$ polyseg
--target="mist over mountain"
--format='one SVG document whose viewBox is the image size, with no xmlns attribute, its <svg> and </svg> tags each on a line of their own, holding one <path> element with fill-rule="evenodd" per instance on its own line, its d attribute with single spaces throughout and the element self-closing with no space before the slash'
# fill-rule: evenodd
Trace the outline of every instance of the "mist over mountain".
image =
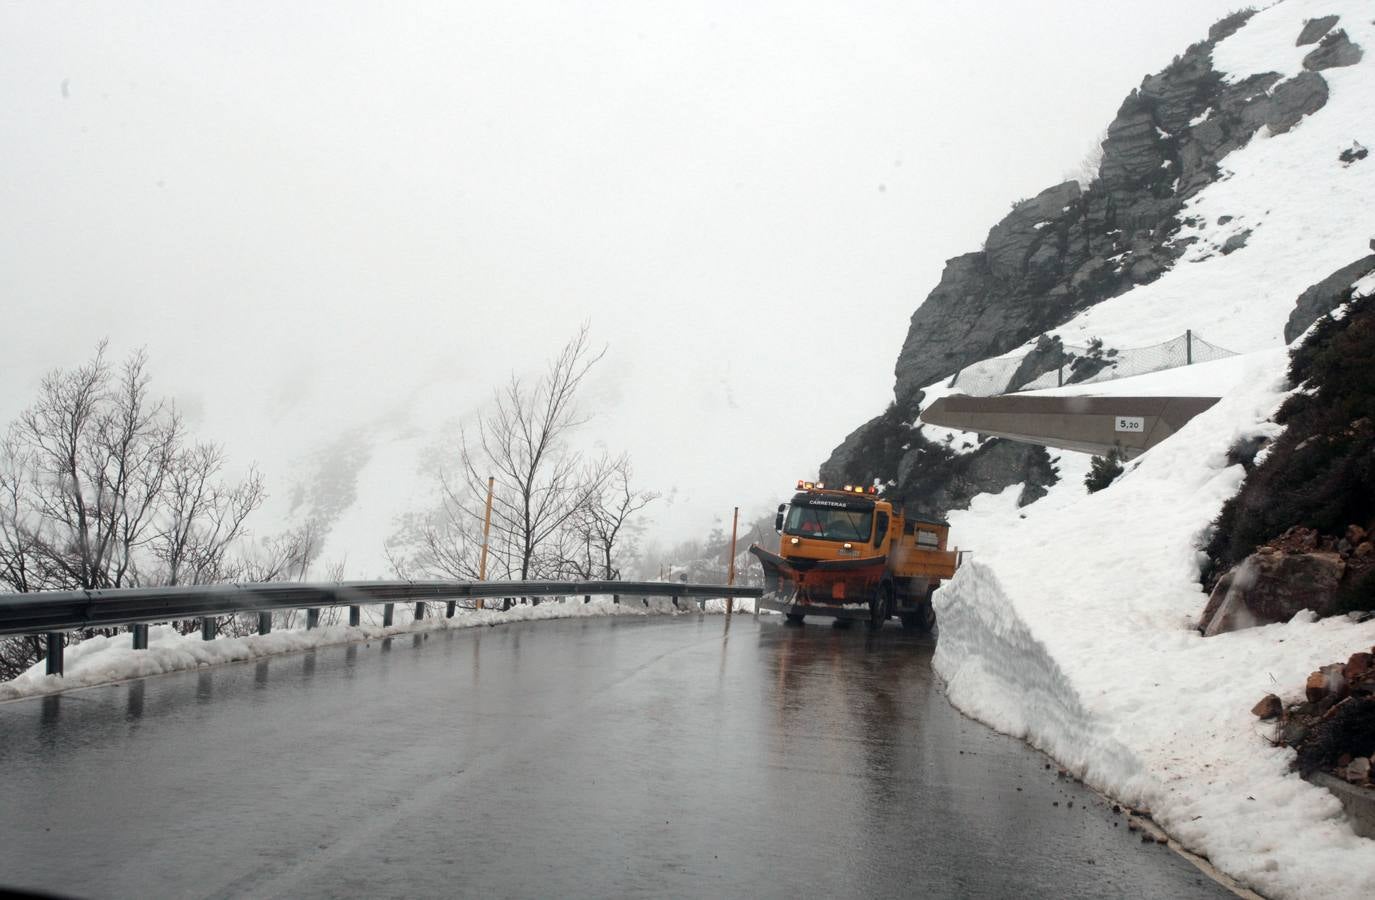
<svg viewBox="0 0 1375 900">
<path fill-rule="evenodd" d="M 737 505 L 763 512 L 859 419 L 878 411 L 919 285 L 933 283 L 943 260 L 977 238 L 1008 202 L 1072 169 L 1137 75 L 1227 10 L 1229 0 L 1132 0 L 1113 6 L 1068 0 L 1053 6 L 942 7 L 883 2 L 858 8 L 714 3 L 668 8 L 613 3 L 594 16 L 576 4 L 415 4 L 404 14 L 346 1 L 328 18 L 286 6 L 93 9 L 78 17 L 42 4 L 0 9 L 0 128 L 12 177 L 0 181 L 0 285 L 7 309 L 0 419 L 9 421 L 32 400 L 44 371 L 78 364 L 105 337 L 115 359 L 146 346 L 156 391 L 172 395 L 197 434 L 224 444 L 230 465 L 263 471 L 269 496 L 252 529 L 265 535 L 313 516 L 331 525 L 324 556 L 358 577 L 382 574 L 395 516 L 433 502 L 432 468 L 453 453 L 453 438 L 511 372 L 534 372 L 583 321 L 610 350 L 588 384 L 586 443 L 629 451 L 641 479 L 665 498 L 647 511 L 666 542 L 706 533 Z"/>
</svg>

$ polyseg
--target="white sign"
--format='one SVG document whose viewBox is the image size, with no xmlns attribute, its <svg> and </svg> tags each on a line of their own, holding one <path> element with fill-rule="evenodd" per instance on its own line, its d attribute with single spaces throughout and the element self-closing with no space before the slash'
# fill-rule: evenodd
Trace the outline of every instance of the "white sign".
<svg viewBox="0 0 1375 900">
<path fill-rule="evenodd" d="M 1115 419 L 1115 432 L 1144 433 L 1144 417 L 1117 416 Z"/>
</svg>

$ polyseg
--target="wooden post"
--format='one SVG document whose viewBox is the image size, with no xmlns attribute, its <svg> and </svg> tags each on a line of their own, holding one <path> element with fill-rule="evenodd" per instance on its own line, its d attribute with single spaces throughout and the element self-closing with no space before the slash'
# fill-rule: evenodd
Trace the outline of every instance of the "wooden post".
<svg viewBox="0 0 1375 900">
<path fill-rule="evenodd" d="M 486 564 L 488 555 L 491 514 L 494 491 L 494 477 L 489 477 L 489 481 L 484 520 L 483 537 L 479 567 L 479 581 L 485 581 Z M 477 598 L 477 609 L 485 609 L 485 602 L 483 598 Z"/>
<path fill-rule="evenodd" d="M 734 507 L 727 585 L 733 587 L 736 573 L 736 548 L 738 528 L 738 519 L 739 507 Z M 733 612 L 734 597 L 726 597 L 726 612 L 729 617 Z"/>
</svg>

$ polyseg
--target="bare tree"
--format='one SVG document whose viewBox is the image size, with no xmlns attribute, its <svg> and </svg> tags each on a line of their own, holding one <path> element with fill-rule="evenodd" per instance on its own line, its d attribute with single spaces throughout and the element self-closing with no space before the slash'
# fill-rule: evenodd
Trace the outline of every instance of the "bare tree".
<svg viewBox="0 0 1375 900">
<path fill-rule="evenodd" d="M 167 585 L 215 583 L 236 576 L 241 566 L 228 563 L 229 551 L 244 533 L 246 519 L 265 499 L 263 481 L 257 470 L 251 470 L 243 481 L 229 486 L 216 480 L 224 465 L 224 451 L 217 445 L 201 443 L 177 451 L 170 461 L 166 484 L 164 509 L 153 542 L 153 552 L 165 567 L 160 580 Z"/>
<path fill-rule="evenodd" d="M 139 582 L 137 550 L 144 544 L 181 431 L 180 419 L 166 403 L 149 398 L 145 353 L 136 351 L 115 375 L 106 362 L 103 342 L 92 361 L 74 370 L 51 372 L 42 382 L 38 401 L 22 415 L 11 435 L 31 480 L 29 489 L 34 508 L 28 551 L 42 574 L 42 587 L 107 588 Z"/>
<path fill-rule="evenodd" d="M 1105 128 L 1099 135 L 1093 145 L 1085 153 L 1078 163 L 1066 172 L 1064 176 L 1066 181 L 1072 180 L 1077 181 L 1083 190 L 1087 190 L 1094 181 L 1098 178 L 1104 154 L 1103 145 L 1109 134 Z"/>
<path fill-rule="evenodd" d="M 420 551 L 426 565 L 454 577 L 475 577 L 489 475 L 495 478 L 487 574 L 522 579 L 558 576 L 566 563 L 560 536 L 602 489 L 611 468 L 604 459 L 589 459 L 568 444 L 571 433 L 586 421 L 577 404 L 577 394 L 591 368 L 606 352 L 591 349 L 587 326 L 583 326 L 532 384 L 513 374 L 507 384 L 495 393 L 491 409 L 479 421 L 475 434 L 463 433 L 458 473 L 441 475 L 442 506 L 425 533 Z"/>
<path fill-rule="evenodd" d="M 302 525 L 269 538 L 245 553 L 237 570 L 241 579 L 249 583 L 262 583 L 278 581 L 304 580 L 320 549 L 319 526 L 311 520 Z"/>
<path fill-rule="evenodd" d="M 263 486 L 256 472 L 235 486 L 218 481 L 224 453 L 209 443 L 185 447 L 183 425 L 171 403 L 151 396 L 146 353 L 138 350 L 117 367 L 108 363 L 104 341 L 87 363 L 71 370 L 55 370 L 42 379 L 37 400 L 11 425 L 0 444 L 0 586 L 11 591 L 112 588 L 228 578 L 237 570 L 228 553 L 243 535 L 245 518 L 263 502 Z M 43 656 L 37 641 L 0 640 L 0 677 L 14 677 Z"/>
<path fill-rule="evenodd" d="M 588 562 L 586 577 L 593 577 L 594 571 L 591 562 L 594 551 L 601 577 L 608 580 L 619 578 L 621 567 L 618 563 L 619 550 L 633 549 L 633 524 L 631 518 L 660 496 L 655 492 L 637 490 L 632 487 L 633 469 L 627 456 L 623 455 L 611 464 L 608 475 L 599 491 L 591 497 L 577 519 L 577 531 L 585 545 Z"/>
</svg>

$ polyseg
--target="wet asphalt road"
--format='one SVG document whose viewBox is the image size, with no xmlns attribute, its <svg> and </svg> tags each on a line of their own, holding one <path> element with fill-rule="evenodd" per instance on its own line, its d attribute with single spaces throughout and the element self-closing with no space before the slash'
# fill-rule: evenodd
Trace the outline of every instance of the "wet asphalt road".
<svg viewBox="0 0 1375 900">
<path fill-rule="evenodd" d="M 0 706 L 0 885 L 91 897 L 324 896 L 1191 897 L 1231 896 L 1167 848 L 1144 844 L 1094 795 L 1046 770 L 1044 756 L 960 716 L 947 704 L 929 664 L 933 643 L 889 627 L 877 635 L 811 624 L 800 630 L 766 619 L 712 617 L 548 621 L 395 639 L 165 676 Z"/>
</svg>

